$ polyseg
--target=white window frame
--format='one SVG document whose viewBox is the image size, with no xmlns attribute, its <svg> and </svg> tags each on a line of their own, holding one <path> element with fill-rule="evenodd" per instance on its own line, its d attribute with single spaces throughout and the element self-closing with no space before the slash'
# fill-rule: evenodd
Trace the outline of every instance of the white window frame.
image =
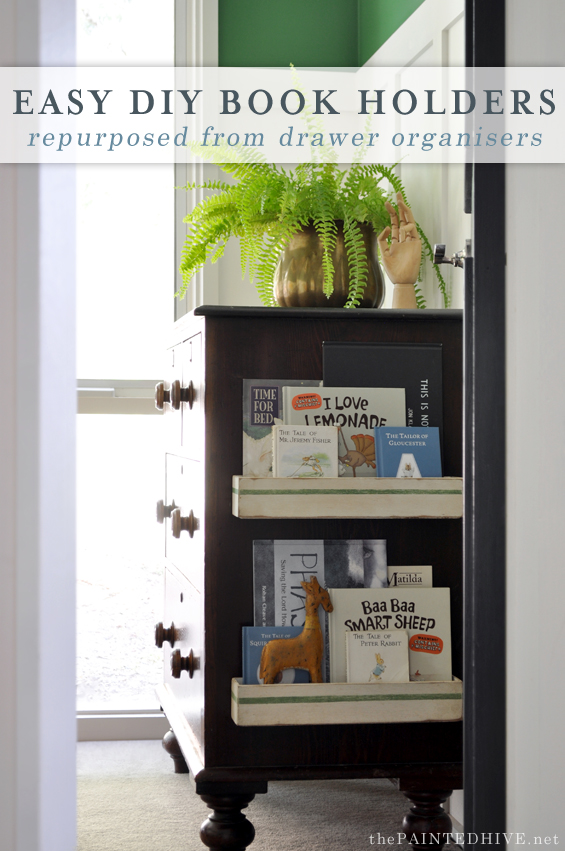
<svg viewBox="0 0 565 851">
<path fill-rule="evenodd" d="M 218 66 L 218 0 L 175 0 L 175 67 Z M 161 415 L 154 404 L 155 386 L 159 379 L 128 380 L 120 379 L 77 379 L 77 413 L 82 414 L 108 414 Z M 168 730 L 168 724 L 163 713 L 155 710 L 118 710 L 77 711 L 78 741 L 95 740 L 159 739 Z M 199 272 L 183 300 L 174 299 L 175 320 L 203 303 L 218 304 L 218 267 L 209 265 Z M 186 232 L 183 218 L 204 196 L 203 189 L 189 193 L 175 192 L 175 268 L 178 264 Z M 201 183 L 207 179 L 213 179 L 217 173 L 216 167 L 198 163 L 193 165 L 179 164 L 175 165 L 175 186 L 182 186 L 189 182 Z M 182 279 L 176 270 L 173 293 L 179 288 Z"/>
<path fill-rule="evenodd" d="M 218 63 L 218 0 L 175 0 L 175 67 L 216 67 Z M 208 264 L 195 277 L 183 300 L 175 299 L 175 320 L 203 304 L 219 304 L 219 274 L 217 265 Z M 182 219 L 204 198 L 204 191 L 199 189 L 185 193 L 175 192 L 175 261 L 177 266 L 187 230 Z M 209 179 L 217 179 L 218 168 L 201 162 L 193 164 L 176 164 L 175 169 L 175 186 L 183 186 L 190 182 L 200 184 Z M 175 280 L 174 292 L 179 289 L 181 278 L 177 270 Z"/>
</svg>

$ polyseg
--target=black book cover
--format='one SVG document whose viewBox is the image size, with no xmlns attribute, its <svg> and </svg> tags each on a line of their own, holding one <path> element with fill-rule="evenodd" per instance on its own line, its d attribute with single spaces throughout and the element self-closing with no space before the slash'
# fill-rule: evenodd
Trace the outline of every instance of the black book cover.
<svg viewBox="0 0 565 851">
<path fill-rule="evenodd" d="M 387 574 L 386 541 L 382 539 L 370 540 L 290 540 L 253 540 L 254 603 L 254 620 L 257 627 L 303 627 L 305 620 L 305 592 L 300 583 L 315 575 L 322 587 L 342 588 L 387 587 Z M 329 682 L 328 621 L 325 612 L 321 606 L 318 611 L 322 631 L 326 638 L 324 649 L 324 679 Z"/>
<path fill-rule="evenodd" d="M 361 387 L 406 388 L 406 425 L 416 427 L 439 426 L 441 443 L 443 436 L 442 355 L 442 344 L 347 342 L 324 341 L 323 346 L 323 384 L 330 387 Z"/>
</svg>

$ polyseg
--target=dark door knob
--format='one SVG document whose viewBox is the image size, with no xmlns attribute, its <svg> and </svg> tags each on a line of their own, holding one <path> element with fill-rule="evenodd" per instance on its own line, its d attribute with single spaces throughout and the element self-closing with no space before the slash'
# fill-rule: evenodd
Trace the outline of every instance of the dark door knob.
<svg viewBox="0 0 565 851">
<path fill-rule="evenodd" d="M 180 538 L 181 532 L 187 530 L 191 538 L 193 537 L 194 533 L 199 527 L 199 520 L 194 515 L 191 509 L 189 516 L 181 516 L 181 512 L 180 508 L 175 508 L 172 512 L 171 516 L 172 524 L 172 533 L 175 538 Z"/>
<path fill-rule="evenodd" d="M 446 248 L 446 244 L 434 244 L 433 253 L 433 262 L 436 264 L 441 264 L 445 262 Z"/>
<path fill-rule="evenodd" d="M 163 500 L 159 500 L 156 505 L 156 516 L 157 522 L 162 524 L 165 518 L 170 518 L 172 513 L 175 508 L 174 499 L 170 505 L 165 505 Z"/>
<path fill-rule="evenodd" d="M 187 671 L 190 678 L 193 678 L 194 672 L 195 670 L 199 669 L 199 659 L 194 656 L 192 648 L 190 651 L 188 656 L 184 657 L 181 656 L 181 651 L 177 649 L 171 655 L 171 673 L 174 678 L 180 678 L 182 671 Z"/>
<path fill-rule="evenodd" d="M 166 629 L 161 621 L 155 627 L 155 643 L 157 647 L 162 648 L 164 642 L 169 642 L 170 646 L 174 647 L 176 636 L 174 623 L 171 623 L 170 628 Z"/>
<path fill-rule="evenodd" d="M 464 250 L 457 252 L 451 256 L 446 256 L 446 244 L 435 244 L 433 250 L 433 262 L 436 264 L 450 264 L 457 267 L 463 268 L 465 259 L 471 258 L 472 245 L 471 240 L 466 240 L 466 246 Z"/>
</svg>

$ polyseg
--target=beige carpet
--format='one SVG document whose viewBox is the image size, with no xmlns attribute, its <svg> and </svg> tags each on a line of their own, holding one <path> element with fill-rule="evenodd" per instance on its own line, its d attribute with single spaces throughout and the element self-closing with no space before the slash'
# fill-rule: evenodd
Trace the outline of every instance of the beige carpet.
<svg viewBox="0 0 565 851">
<path fill-rule="evenodd" d="M 80 742 L 78 748 L 78 851 L 206 851 L 199 838 L 199 828 L 209 811 L 194 791 L 188 775 L 174 775 L 172 762 L 157 740 L 137 742 Z M 256 828 L 256 837 L 250 848 L 256 851 L 362 851 L 378 847 L 378 838 L 394 836 L 394 844 L 379 847 L 398 847 L 398 835 L 408 802 L 388 781 L 357 780 L 333 781 L 315 782 L 272 782 L 267 794 L 257 796 L 245 812 Z M 449 844 L 446 849 L 457 848 Z"/>
</svg>

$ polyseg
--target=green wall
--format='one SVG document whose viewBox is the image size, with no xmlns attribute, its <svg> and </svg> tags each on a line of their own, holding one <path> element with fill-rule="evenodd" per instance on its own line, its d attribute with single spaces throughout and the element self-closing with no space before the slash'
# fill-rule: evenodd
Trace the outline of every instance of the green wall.
<svg viewBox="0 0 565 851">
<path fill-rule="evenodd" d="M 219 0 L 219 65 L 224 66 L 287 66 L 292 63 L 297 66 L 316 66 L 355 67 L 363 64 L 425 0 Z"/>
<path fill-rule="evenodd" d="M 377 49 L 381 47 L 384 43 L 425 0 L 381 0 L 358 0 L 358 64 L 363 65 Z"/>
<path fill-rule="evenodd" d="M 219 65 L 224 66 L 279 66 L 288 67 L 290 63 L 299 66 L 357 66 L 358 0 L 219 0 Z"/>
</svg>

